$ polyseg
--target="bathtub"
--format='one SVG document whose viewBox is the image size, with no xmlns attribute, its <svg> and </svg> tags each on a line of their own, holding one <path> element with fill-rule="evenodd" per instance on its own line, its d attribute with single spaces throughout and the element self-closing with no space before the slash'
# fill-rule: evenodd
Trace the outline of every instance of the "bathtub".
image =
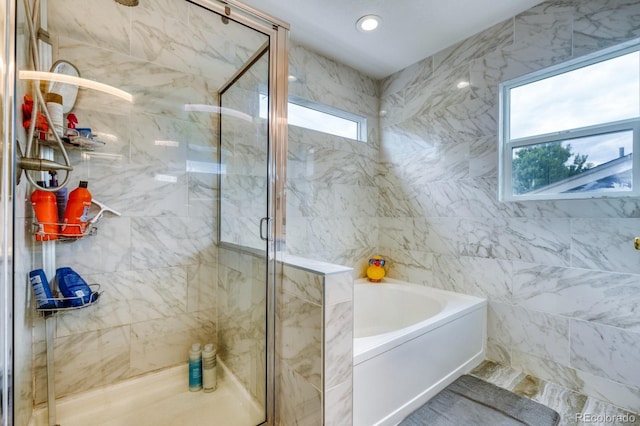
<svg viewBox="0 0 640 426">
<path fill-rule="evenodd" d="M 461 375 L 469 371 L 484 360 L 486 349 L 486 329 L 487 303 L 485 299 L 408 283 L 392 279 L 384 279 L 382 283 L 369 283 L 365 278 L 355 281 L 354 296 L 354 319 L 353 422 L 354 426 L 395 425 Z"/>
</svg>

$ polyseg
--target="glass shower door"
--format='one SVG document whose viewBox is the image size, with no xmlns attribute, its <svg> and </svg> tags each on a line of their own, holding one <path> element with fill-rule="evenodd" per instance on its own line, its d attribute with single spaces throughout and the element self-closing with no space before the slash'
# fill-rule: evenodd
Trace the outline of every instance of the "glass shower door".
<svg viewBox="0 0 640 426">
<path fill-rule="evenodd" d="M 264 46 L 240 69 L 220 91 L 219 202 L 218 318 L 219 322 L 218 342 L 221 360 L 250 393 L 259 406 L 266 407 L 267 359 L 267 316 L 269 277 L 273 270 L 271 248 L 269 208 L 270 199 L 268 101 L 269 63 L 269 46 L 266 41 Z"/>
</svg>

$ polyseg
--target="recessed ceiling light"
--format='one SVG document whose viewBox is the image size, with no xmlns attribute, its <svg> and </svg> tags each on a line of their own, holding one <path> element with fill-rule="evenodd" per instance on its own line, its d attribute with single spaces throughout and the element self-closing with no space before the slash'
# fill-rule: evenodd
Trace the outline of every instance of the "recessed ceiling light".
<svg viewBox="0 0 640 426">
<path fill-rule="evenodd" d="M 376 15 L 366 15 L 358 19 L 356 26 L 359 30 L 365 32 L 369 32 L 375 30 L 379 25 L 381 21 L 380 17 Z"/>
<path fill-rule="evenodd" d="M 467 81 L 461 81 L 457 83 L 457 88 L 461 89 L 464 88 L 468 87 L 471 84 Z"/>
<path fill-rule="evenodd" d="M 288 75 L 288 81 L 291 82 L 295 82 L 297 81 L 297 77 L 294 75 Z"/>
</svg>

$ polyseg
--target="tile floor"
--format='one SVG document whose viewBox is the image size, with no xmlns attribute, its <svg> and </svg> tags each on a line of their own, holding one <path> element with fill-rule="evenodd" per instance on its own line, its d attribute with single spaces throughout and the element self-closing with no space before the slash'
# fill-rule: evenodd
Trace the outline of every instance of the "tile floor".
<svg viewBox="0 0 640 426">
<path fill-rule="evenodd" d="M 481 379 L 550 407 L 561 415 L 560 426 L 604 425 L 615 426 L 629 425 L 640 426 L 640 415 L 626 411 L 605 402 L 578 393 L 549 382 L 531 376 L 491 361 L 485 361 L 469 373 Z M 586 419 L 586 415 L 624 419 L 625 414 L 631 422 L 613 421 L 598 421 L 598 419 Z"/>
</svg>

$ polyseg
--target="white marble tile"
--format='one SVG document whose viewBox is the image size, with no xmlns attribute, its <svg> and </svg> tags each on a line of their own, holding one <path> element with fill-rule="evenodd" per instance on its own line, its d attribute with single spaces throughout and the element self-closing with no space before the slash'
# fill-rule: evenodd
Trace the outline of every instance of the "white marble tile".
<svg viewBox="0 0 640 426">
<path fill-rule="evenodd" d="M 324 305 L 331 305 L 346 301 L 353 301 L 353 271 L 349 271 L 347 272 L 339 273 L 335 274 L 325 275 L 324 280 Z"/>
<path fill-rule="evenodd" d="M 283 267 L 283 274 L 282 285 L 283 291 L 287 292 L 296 297 L 319 305 L 323 303 L 324 293 L 324 275 L 313 273 L 296 267 L 292 267 L 285 264 Z"/>
<path fill-rule="evenodd" d="M 80 392 L 128 377 L 129 367 L 130 330 L 129 325 L 105 330 L 74 335 L 56 339 L 55 344 L 55 363 L 56 393 L 57 397 Z"/>
<path fill-rule="evenodd" d="M 611 0 L 605 1 L 595 1 L 591 0 L 576 3 L 576 18 L 573 24 L 574 56 L 582 55 L 640 36 L 638 28 L 634 21 L 639 12 L 639 6 L 636 2 Z"/>
<path fill-rule="evenodd" d="M 279 391 L 277 401 L 277 408 L 276 412 L 278 424 L 286 424 L 310 426 L 321 426 L 323 423 L 322 400 L 321 391 L 316 388 L 298 374 L 292 369 L 285 365 L 278 376 Z"/>
<path fill-rule="evenodd" d="M 469 235 L 469 244 L 464 254 L 484 257 L 511 260 L 518 260 L 558 266 L 569 266 L 571 241 L 568 220 L 556 219 L 541 219 L 537 220 L 525 219 L 492 220 L 475 220 L 466 222 Z"/>
<path fill-rule="evenodd" d="M 121 6 L 114 2 L 106 2 L 98 0 L 54 0 L 49 3 L 48 12 L 49 31 L 55 34 L 63 34 L 68 37 L 86 42 L 114 51 L 129 54 L 131 30 L 130 23 L 131 9 Z"/>
<path fill-rule="evenodd" d="M 463 256 L 437 255 L 434 259 L 434 281 L 438 282 L 437 287 L 444 288 L 449 288 L 457 292 L 487 298 L 498 302 L 507 303 L 511 302 L 511 263 L 494 259 L 487 259 Z"/>
<path fill-rule="evenodd" d="M 593 424 L 594 420 L 606 424 L 614 424 L 622 426 L 634 426 L 640 423 L 640 419 L 637 413 L 632 413 L 594 398 L 587 398 L 579 417 L 577 412 L 575 412 L 573 418 L 580 422 L 577 424 L 584 425 Z"/>
<path fill-rule="evenodd" d="M 325 391 L 324 398 L 324 407 L 325 411 L 323 424 L 327 426 L 341 426 L 345 424 L 352 424 L 353 412 L 352 382 L 349 380 Z"/>
<path fill-rule="evenodd" d="M 379 243 L 389 248 L 396 246 L 400 249 L 413 250 L 455 255 L 462 253 L 466 244 L 466 234 L 461 233 L 463 222 L 455 218 L 387 218 L 381 225 Z"/>
<path fill-rule="evenodd" d="M 131 374 L 135 375 L 187 362 L 189 357 L 189 350 L 192 344 L 198 342 L 202 344 L 211 343 L 217 344 L 215 317 L 211 316 L 212 312 L 205 311 L 192 314 L 182 314 L 170 317 L 135 323 L 131 325 Z"/>
<path fill-rule="evenodd" d="M 527 310 L 514 305 L 508 331 L 511 335 L 512 345 L 513 350 L 530 354 L 542 358 L 550 359 L 562 365 L 570 365 L 569 335 L 569 319 L 565 317 Z"/>
<path fill-rule="evenodd" d="M 609 218 L 607 219 L 572 219 L 571 224 L 572 248 L 571 252 L 572 266 L 583 268 L 604 270 L 616 272 L 640 273 L 640 265 L 637 261 L 637 252 L 633 246 L 633 235 L 640 235 L 640 219 L 631 218 L 625 219 Z"/>
<path fill-rule="evenodd" d="M 323 334 L 324 338 L 323 361 L 324 361 L 322 383 L 325 391 L 346 381 L 351 382 L 353 371 L 353 301 L 347 301 L 336 304 L 324 306 L 324 330 Z"/>
<path fill-rule="evenodd" d="M 102 219 L 96 223 L 97 234 L 93 236 L 87 236 L 82 239 L 65 244 L 58 244 L 56 248 L 56 262 L 58 267 L 65 266 L 72 267 L 81 276 L 94 273 L 123 271 L 131 269 L 131 219 L 126 217 L 118 217 L 106 212 Z M 98 200 L 105 200 L 110 197 L 105 196 L 100 189 L 91 190 L 95 193 L 94 197 Z M 112 203 L 110 207 L 117 208 Z"/>
<path fill-rule="evenodd" d="M 412 250 L 408 250 L 398 247 L 394 247 L 382 245 L 377 252 L 382 254 L 387 262 L 385 266 L 387 269 L 387 277 L 402 279 L 412 283 L 434 286 L 438 285 L 437 281 L 434 277 L 434 272 L 433 268 L 434 262 L 434 253 Z M 361 274 L 355 276 L 365 276 L 366 267 L 369 265 L 365 263 L 360 270 Z"/>
<path fill-rule="evenodd" d="M 165 217 L 157 217 L 155 218 L 135 218 L 132 223 L 132 264 L 134 268 L 152 268 L 193 264 L 203 261 L 209 264 L 213 264 L 215 253 L 215 246 L 213 238 L 213 227 L 208 221 L 197 218 Z"/>
<path fill-rule="evenodd" d="M 217 303 L 217 282 L 218 276 L 216 267 L 202 264 L 192 265 L 186 267 L 187 273 L 187 311 L 191 312 L 216 309 Z"/>
<path fill-rule="evenodd" d="M 470 60 L 484 55 L 489 52 L 502 49 L 507 46 L 513 43 L 513 19 L 508 19 L 481 32 L 434 55 L 434 72 L 441 72 L 465 63 Z"/>
<path fill-rule="evenodd" d="M 578 320 L 571 320 L 571 365 L 575 368 L 631 386 L 639 387 L 640 381 L 640 371 L 636 368 L 640 361 L 640 333 L 631 332 L 608 326 L 600 325 Z"/>
<path fill-rule="evenodd" d="M 299 299 L 282 292 L 281 310 L 279 314 L 280 318 L 280 337 L 282 341 L 281 355 L 284 363 L 307 381 L 318 389 L 322 389 L 322 372 L 323 368 L 321 355 L 322 349 L 322 307 Z"/>
<path fill-rule="evenodd" d="M 552 267 L 516 262 L 514 266 L 513 294 L 514 302 L 528 309 L 548 312 L 581 319 L 634 331 L 640 331 L 640 322 L 636 314 L 640 301 L 638 276 L 629 274 L 617 274 L 587 269 Z"/>
</svg>

